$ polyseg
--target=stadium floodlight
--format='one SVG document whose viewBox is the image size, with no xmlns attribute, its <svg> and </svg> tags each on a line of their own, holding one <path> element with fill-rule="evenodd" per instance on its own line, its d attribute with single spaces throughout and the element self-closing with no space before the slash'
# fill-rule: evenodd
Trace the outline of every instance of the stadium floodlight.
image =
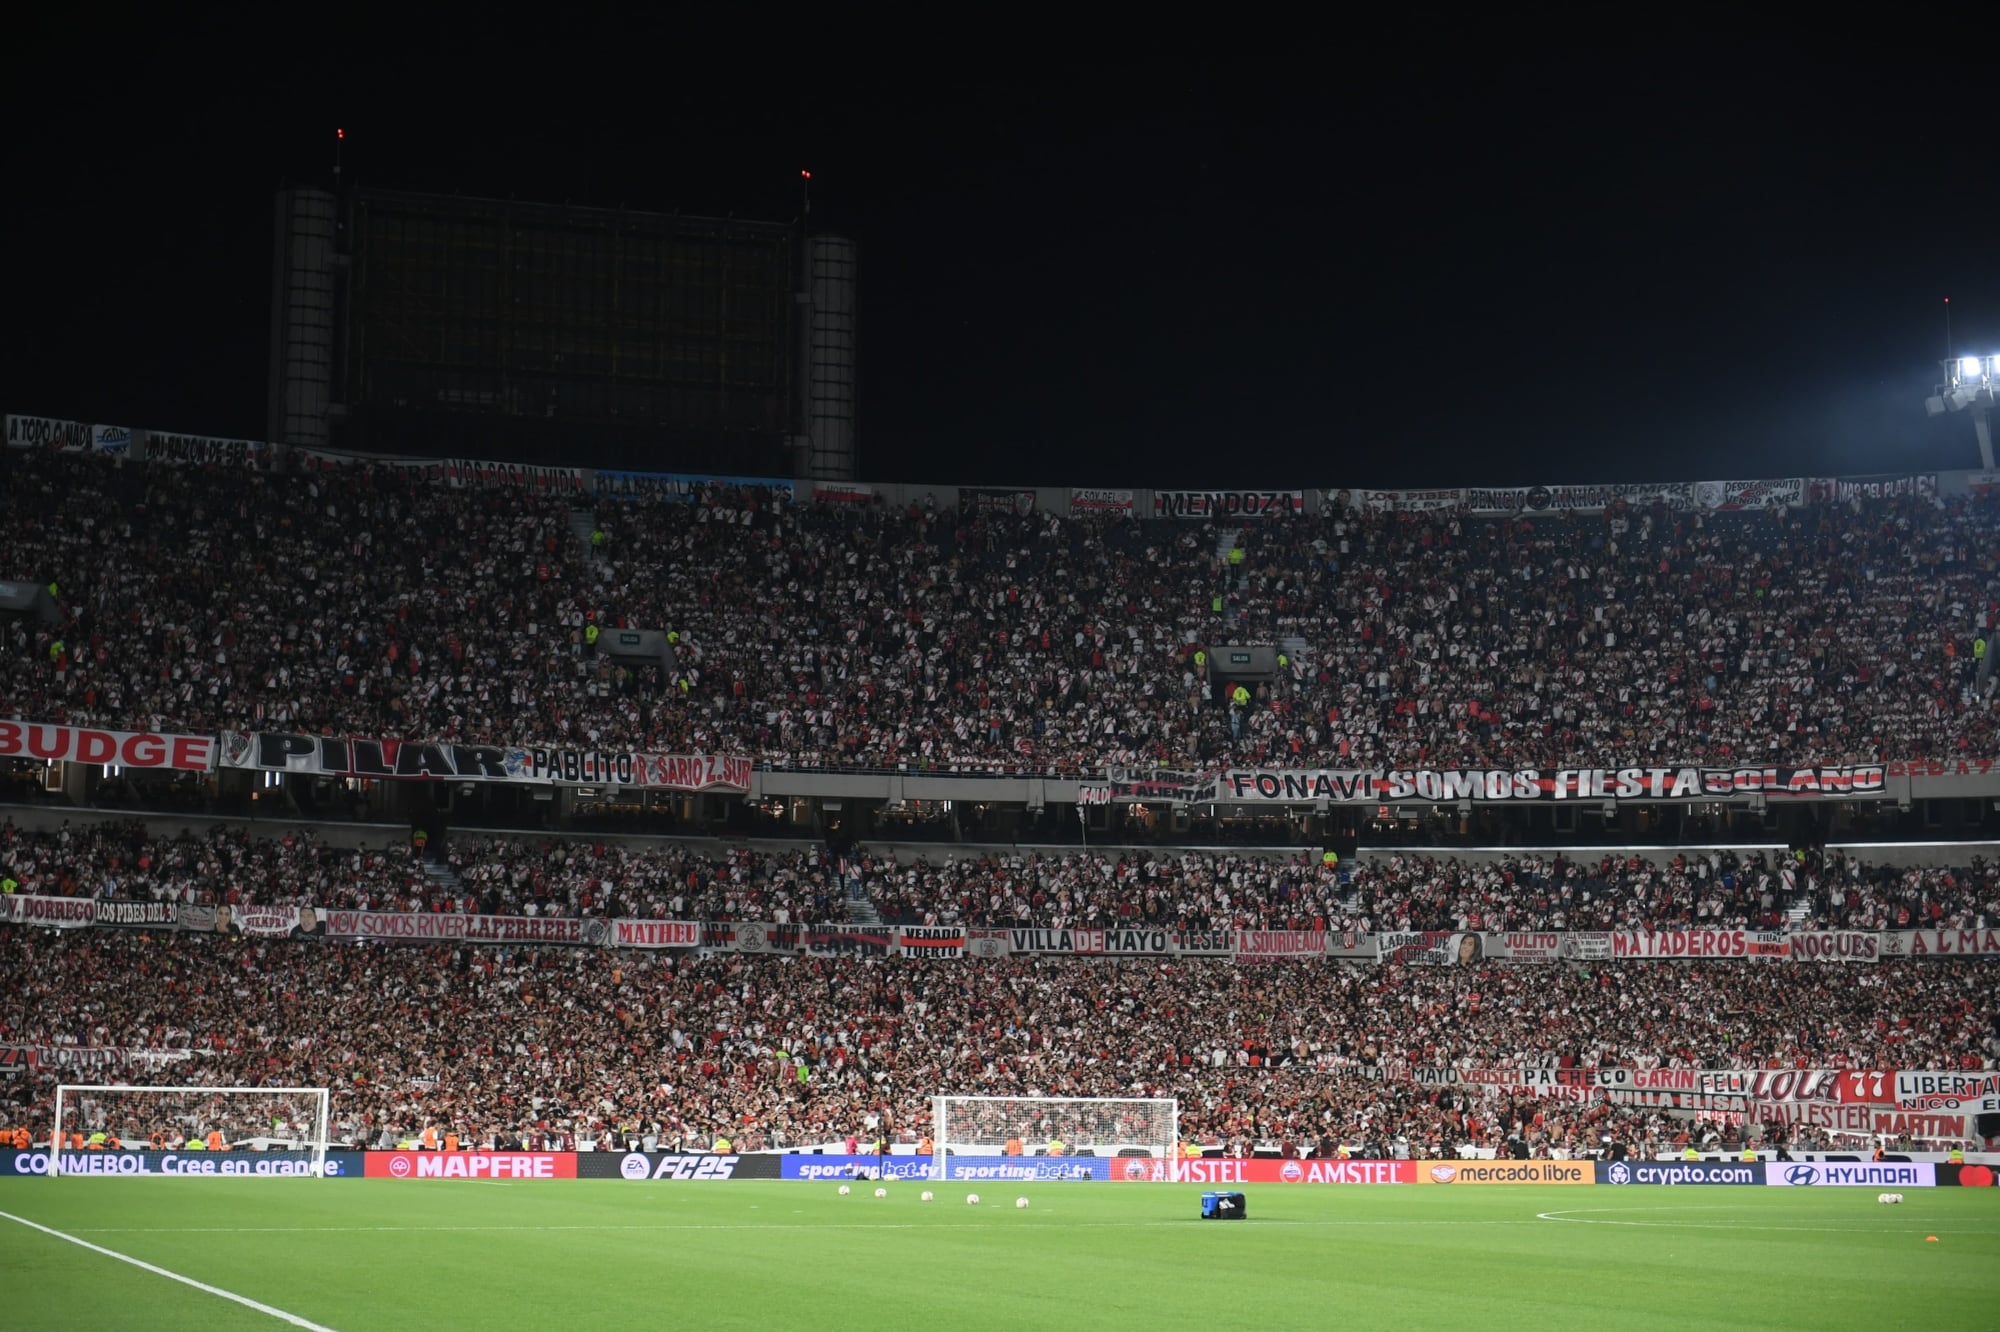
<svg viewBox="0 0 2000 1332">
<path fill-rule="evenodd" d="M 1991 471 L 1995 468 L 1989 416 L 1994 400 L 1996 384 L 2000 384 L 2000 355 L 1951 357 L 1941 362 L 1942 380 L 1925 400 L 1927 415 L 1936 416 L 1951 412 L 1970 411 L 1978 440 L 1982 468 Z"/>
</svg>

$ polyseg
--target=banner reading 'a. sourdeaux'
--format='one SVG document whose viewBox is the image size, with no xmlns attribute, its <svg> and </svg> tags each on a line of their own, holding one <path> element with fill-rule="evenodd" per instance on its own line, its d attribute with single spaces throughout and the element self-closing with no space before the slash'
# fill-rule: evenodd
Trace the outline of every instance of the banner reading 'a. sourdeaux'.
<svg viewBox="0 0 2000 1332">
<path fill-rule="evenodd" d="M 16 720 L 0 720 L 0 758 L 12 758 L 76 762 L 141 770 L 211 771 L 215 764 L 216 743 L 212 737 L 147 732 L 135 733 Z"/>
<path fill-rule="evenodd" d="M 1533 803 L 1571 801 L 1708 801 L 1762 796 L 1804 799 L 1887 798 L 1886 764 L 1811 767 L 1612 767 L 1565 769 L 1432 769 L 1410 770 L 1234 769 L 1221 774 L 1195 803 L 1315 803 L 1364 804 L 1391 801 L 1415 802 Z"/>
<path fill-rule="evenodd" d="M 221 736 L 220 761 L 224 767 L 336 777 L 647 788 L 687 791 L 749 791 L 753 763 L 747 757 L 704 754 L 664 754 L 551 747 L 490 746 L 277 733 L 225 732 Z"/>
</svg>

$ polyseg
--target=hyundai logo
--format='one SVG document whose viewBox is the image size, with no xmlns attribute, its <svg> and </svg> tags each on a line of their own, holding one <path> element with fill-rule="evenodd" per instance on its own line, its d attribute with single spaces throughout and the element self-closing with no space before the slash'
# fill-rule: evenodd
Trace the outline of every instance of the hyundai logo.
<svg viewBox="0 0 2000 1332">
<path fill-rule="evenodd" d="M 1811 1185 L 1816 1183 L 1819 1172 L 1815 1167 L 1807 1165 L 1794 1165 L 1786 1171 L 1786 1183 L 1792 1185 Z"/>
</svg>

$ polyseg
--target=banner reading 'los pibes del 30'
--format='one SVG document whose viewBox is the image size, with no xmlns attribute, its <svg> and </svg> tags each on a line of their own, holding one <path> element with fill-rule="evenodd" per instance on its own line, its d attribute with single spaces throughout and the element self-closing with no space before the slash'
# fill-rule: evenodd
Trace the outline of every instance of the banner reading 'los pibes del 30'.
<svg viewBox="0 0 2000 1332">
<path fill-rule="evenodd" d="M 753 764 L 747 757 L 700 754 L 665 754 L 549 747 L 491 746 L 275 733 L 222 733 L 219 759 L 223 767 L 307 774 L 312 776 L 591 786 L 646 787 L 686 791 L 749 791 Z"/>
</svg>

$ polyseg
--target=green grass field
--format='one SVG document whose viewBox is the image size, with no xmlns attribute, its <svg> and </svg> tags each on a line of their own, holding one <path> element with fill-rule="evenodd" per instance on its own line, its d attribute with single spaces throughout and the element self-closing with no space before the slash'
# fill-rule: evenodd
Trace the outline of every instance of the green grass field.
<svg viewBox="0 0 2000 1332">
<path fill-rule="evenodd" d="M 1197 1221 L 1197 1186 L 1029 1185 L 1027 1212 L 1011 1206 L 1022 1185 L 981 1184 L 982 1206 L 966 1207 L 962 1183 L 923 1205 L 918 1184 L 892 1183 L 886 1201 L 865 1184 L 843 1199 L 831 1183 L 456 1182 L 0 1178 L 0 1210 L 331 1329 L 712 1328 L 1264 1327 L 1774 1328 L 2000 1328 L 2000 1190 L 1907 1190 L 1905 1205 L 1887 1208 L 1867 1189 L 1388 1187 L 1249 1187 L 1247 1223 Z M 0 1328 L 283 1328 L 281 1319 L 7 1220 L 0 1222 Z"/>
</svg>

